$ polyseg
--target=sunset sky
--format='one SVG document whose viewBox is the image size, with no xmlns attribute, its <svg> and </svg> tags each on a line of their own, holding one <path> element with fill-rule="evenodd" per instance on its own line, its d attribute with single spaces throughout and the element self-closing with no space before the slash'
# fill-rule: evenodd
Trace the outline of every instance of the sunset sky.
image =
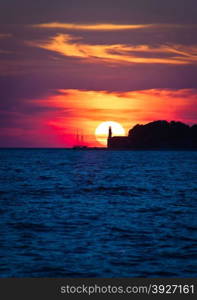
<svg viewBox="0 0 197 300">
<path fill-rule="evenodd" d="M 175 120 L 184 122 L 191 125 L 197 122 L 197 0 L 167 0 L 163 1 L 153 0 L 57 0 L 42 0 L 38 1 L 22 0 L 1 0 L 0 9 L 0 147 L 72 147 L 76 142 L 76 131 L 79 130 L 84 136 L 85 144 L 89 146 L 100 146 L 95 136 L 95 130 L 100 123 L 107 121 L 114 121 L 120 123 L 127 132 L 137 123 L 143 124 L 155 120 Z"/>
</svg>

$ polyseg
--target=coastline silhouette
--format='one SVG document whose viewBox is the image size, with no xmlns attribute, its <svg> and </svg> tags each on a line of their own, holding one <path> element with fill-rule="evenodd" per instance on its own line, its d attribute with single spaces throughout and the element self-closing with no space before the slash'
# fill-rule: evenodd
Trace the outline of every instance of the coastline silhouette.
<svg viewBox="0 0 197 300">
<path fill-rule="evenodd" d="M 144 125 L 137 124 L 133 128 L 128 131 L 128 136 L 124 137 L 120 136 L 114 136 L 110 127 L 109 132 L 108 139 L 107 143 L 108 149 L 160 149 L 174 149 L 179 150 L 184 149 L 197 149 L 197 123 L 190 127 L 190 126 L 181 122 L 173 121 L 169 122 L 164 120 L 159 120 L 148 123 Z"/>
</svg>

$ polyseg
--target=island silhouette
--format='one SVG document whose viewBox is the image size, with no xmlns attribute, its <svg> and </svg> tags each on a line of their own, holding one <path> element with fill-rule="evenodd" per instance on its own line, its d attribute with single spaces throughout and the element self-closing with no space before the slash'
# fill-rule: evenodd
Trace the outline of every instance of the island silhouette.
<svg viewBox="0 0 197 300">
<path fill-rule="evenodd" d="M 171 149 L 182 150 L 189 149 L 187 150 L 197 149 L 197 124 L 190 126 L 181 122 L 175 121 L 170 122 L 163 120 L 159 120 L 148 123 L 144 125 L 137 124 L 133 128 L 128 131 L 128 136 L 113 136 L 112 128 L 109 128 L 109 132 L 108 136 L 107 145 L 108 149 L 156 149 Z"/>
</svg>

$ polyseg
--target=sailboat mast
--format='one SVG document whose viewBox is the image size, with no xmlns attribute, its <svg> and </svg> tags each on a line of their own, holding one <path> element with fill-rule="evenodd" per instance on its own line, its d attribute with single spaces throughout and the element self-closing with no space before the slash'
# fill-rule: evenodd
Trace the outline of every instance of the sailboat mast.
<svg viewBox="0 0 197 300">
<path fill-rule="evenodd" d="M 77 128 L 76 137 L 76 143 L 78 146 L 79 142 L 79 133 Z"/>
<path fill-rule="evenodd" d="M 82 130 L 81 137 L 81 143 L 82 145 L 84 141 L 83 132 Z"/>
</svg>

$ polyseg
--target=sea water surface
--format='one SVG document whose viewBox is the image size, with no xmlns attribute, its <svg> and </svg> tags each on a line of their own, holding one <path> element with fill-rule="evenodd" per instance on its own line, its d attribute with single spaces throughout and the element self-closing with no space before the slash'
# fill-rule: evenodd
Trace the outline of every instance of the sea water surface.
<svg viewBox="0 0 197 300">
<path fill-rule="evenodd" d="M 197 234 L 196 202 L 197 198 L 197 180 L 196 171 L 197 151 L 129 151 L 42 149 L 0 149 L 0 277 L 137 277 L 197 277 L 197 262 L 196 258 Z"/>
</svg>

